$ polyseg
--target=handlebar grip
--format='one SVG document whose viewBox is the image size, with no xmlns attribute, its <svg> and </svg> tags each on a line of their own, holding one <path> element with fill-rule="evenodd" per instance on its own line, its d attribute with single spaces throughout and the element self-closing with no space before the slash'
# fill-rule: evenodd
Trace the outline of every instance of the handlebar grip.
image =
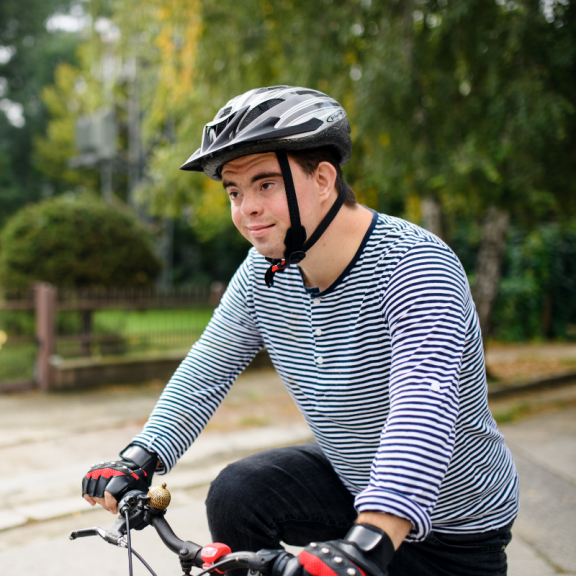
<svg viewBox="0 0 576 576">
<path fill-rule="evenodd" d="M 75 530 L 70 533 L 69 538 L 70 540 L 74 540 L 78 538 L 93 536 L 99 535 L 98 527 L 90 527 L 92 528 L 81 529 Z"/>
</svg>

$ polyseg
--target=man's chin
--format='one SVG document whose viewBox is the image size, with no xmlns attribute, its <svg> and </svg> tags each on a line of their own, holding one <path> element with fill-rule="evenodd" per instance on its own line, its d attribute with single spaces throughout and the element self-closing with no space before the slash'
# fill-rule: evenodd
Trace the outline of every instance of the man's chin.
<svg viewBox="0 0 576 576">
<path fill-rule="evenodd" d="M 263 249 L 259 249 L 259 248 L 255 246 L 256 249 L 258 253 L 268 259 L 280 260 L 284 257 L 283 253 L 279 253 L 275 251 L 271 252 Z"/>
<path fill-rule="evenodd" d="M 285 246 L 268 238 L 255 238 L 248 234 L 243 234 L 245 238 L 249 241 L 259 254 L 270 259 L 282 259 L 284 255 Z"/>
<path fill-rule="evenodd" d="M 265 246 L 260 246 L 253 242 L 254 249 L 255 248 L 259 254 L 266 258 L 271 259 L 275 259 L 279 260 L 284 257 L 284 253 L 279 250 L 275 249 Z"/>
</svg>

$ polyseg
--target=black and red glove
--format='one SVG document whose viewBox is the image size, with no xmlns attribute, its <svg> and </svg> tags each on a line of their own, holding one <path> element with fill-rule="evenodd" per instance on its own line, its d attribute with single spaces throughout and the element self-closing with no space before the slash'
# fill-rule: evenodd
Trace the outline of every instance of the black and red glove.
<svg viewBox="0 0 576 576">
<path fill-rule="evenodd" d="M 82 481 L 82 495 L 86 494 L 91 497 L 103 498 L 106 490 L 119 502 L 128 491 L 135 490 L 147 492 L 151 484 L 153 474 L 159 460 L 155 453 L 143 447 L 136 445 L 130 445 L 120 453 L 121 460 L 105 462 L 92 466 Z"/>
<path fill-rule="evenodd" d="M 392 559 L 395 549 L 391 540 L 387 534 L 375 526 L 368 524 L 355 524 L 344 539 L 319 543 L 311 542 L 300 554 L 298 559 L 303 568 L 304 576 L 387 576 L 387 567 Z"/>
</svg>

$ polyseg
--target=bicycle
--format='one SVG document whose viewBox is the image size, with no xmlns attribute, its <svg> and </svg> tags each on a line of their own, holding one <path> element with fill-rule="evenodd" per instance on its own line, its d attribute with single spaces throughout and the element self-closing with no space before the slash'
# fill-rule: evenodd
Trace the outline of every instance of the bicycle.
<svg viewBox="0 0 576 576">
<path fill-rule="evenodd" d="M 282 549 L 276 550 L 261 550 L 257 552 L 232 552 L 226 544 L 216 543 L 205 546 L 182 540 L 176 536 L 165 517 L 167 508 L 172 498 L 164 483 L 161 487 L 152 487 L 147 494 L 140 491 L 131 491 L 124 496 L 118 506 L 120 516 L 108 531 L 97 526 L 73 531 L 69 535 L 70 540 L 84 537 L 99 536 L 107 542 L 116 546 L 128 549 L 129 565 L 129 575 L 133 575 L 132 555 L 136 556 L 153 576 L 157 575 L 142 556 L 132 548 L 130 531 L 143 529 L 150 525 L 154 527 L 164 544 L 178 556 L 184 576 L 191 576 L 192 568 L 197 567 L 203 570 L 194 576 L 201 576 L 213 572 L 221 574 L 231 569 L 244 568 L 249 570 L 251 576 L 296 576 L 300 568 L 300 564 L 294 555 Z"/>
</svg>

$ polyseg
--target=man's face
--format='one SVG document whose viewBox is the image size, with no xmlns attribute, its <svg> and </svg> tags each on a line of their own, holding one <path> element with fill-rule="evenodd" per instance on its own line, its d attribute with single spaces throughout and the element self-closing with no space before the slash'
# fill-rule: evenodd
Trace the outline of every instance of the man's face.
<svg viewBox="0 0 576 576">
<path fill-rule="evenodd" d="M 282 173 L 275 153 L 262 153 L 242 157 L 226 163 L 222 169 L 223 185 L 230 197 L 233 222 L 245 238 L 264 256 L 271 258 L 282 258 L 285 250 L 284 240 L 290 224 L 289 212 Z M 310 234 L 315 228 L 319 220 L 318 215 L 319 201 L 314 178 L 307 176 L 296 162 L 289 158 L 290 165 L 298 200 L 302 223 Z"/>
</svg>

